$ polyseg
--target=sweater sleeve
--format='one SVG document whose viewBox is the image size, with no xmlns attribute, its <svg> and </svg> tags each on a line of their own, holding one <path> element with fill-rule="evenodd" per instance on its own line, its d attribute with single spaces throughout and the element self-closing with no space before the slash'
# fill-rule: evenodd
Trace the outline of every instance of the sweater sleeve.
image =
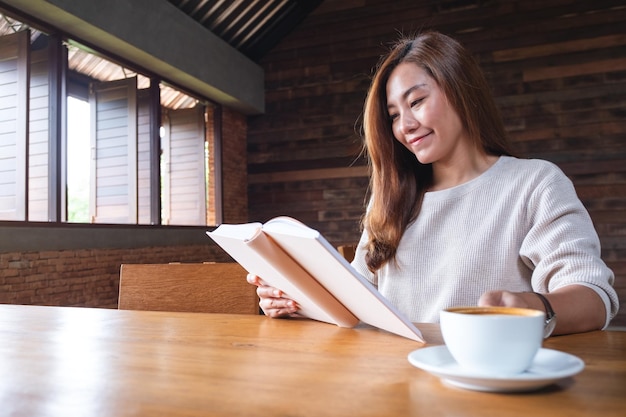
<svg viewBox="0 0 626 417">
<path fill-rule="evenodd" d="M 615 315 L 619 307 L 618 297 L 613 287 L 614 275 L 601 259 L 600 242 L 589 214 L 577 196 L 572 182 L 555 165 L 540 181 L 529 199 L 527 209 L 528 233 L 522 243 L 520 254 L 522 259 L 532 271 L 532 286 L 535 291 L 552 291 L 565 286 L 575 284 L 585 285 L 595 290 L 601 297 L 607 307 L 607 324 Z"/>
</svg>

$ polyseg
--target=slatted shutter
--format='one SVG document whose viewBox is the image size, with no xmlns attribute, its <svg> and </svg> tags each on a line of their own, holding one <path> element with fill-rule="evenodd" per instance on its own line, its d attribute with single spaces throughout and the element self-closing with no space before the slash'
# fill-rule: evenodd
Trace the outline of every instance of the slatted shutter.
<svg viewBox="0 0 626 417">
<path fill-rule="evenodd" d="M 138 124 L 137 163 L 138 205 L 138 224 L 151 224 L 151 166 L 150 135 L 151 131 L 150 126 L 151 122 L 150 117 L 150 91 L 147 89 L 138 90 Z"/>
<path fill-rule="evenodd" d="M 49 141 L 50 137 L 49 126 L 49 89 L 48 48 L 32 52 L 31 57 L 29 126 L 29 163 L 28 182 L 29 186 L 28 199 L 28 221 L 48 221 L 49 189 Z"/>
<path fill-rule="evenodd" d="M 26 220 L 26 196 L 28 116 L 28 63 L 29 31 L 24 31 L 9 35 L 0 37 L 0 220 Z"/>
<path fill-rule="evenodd" d="M 111 82 L 93 84 L 90 93 L 90 103 L 92 115 L 91 155 L 90 215 L 92 223 L 137 223 L 137 82 L 135 77 Z"/>
<path fill-rule="evenodd" d="M 205 135 L 204 106 L 199 106 L 190 109 L 170 110 L 164 111 L 163 118 L 164 135 L 162 139 L 163 153 L 163 188 L 162 192 L 163 224 L 176 225 L 206 225 L 206 190 L 205 155 Z"/>
</svg>

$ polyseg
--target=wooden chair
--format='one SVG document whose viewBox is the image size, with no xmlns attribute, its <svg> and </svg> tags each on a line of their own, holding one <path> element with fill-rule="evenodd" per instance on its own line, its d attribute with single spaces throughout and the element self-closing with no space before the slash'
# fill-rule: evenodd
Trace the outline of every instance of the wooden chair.
<svg viewBox="0 0 626 417">
<path fill-rule="evenodd" d="M 337 247 L 338 252 L 349 262 L 351 262 L 354 258 L 356 249 L 356 245 L 341 245 Z"/>
<path fill-rule="evenodd" d="M 256 294 L 256 287 L 246 282 L 246 270 L 236 263 L 172 263 L 168 264 L 122 264 L 120 270 L 120 280 L 118 309 L 135 310 L 247 314 L 259 314 L 258 298 Z"/>
</svg>

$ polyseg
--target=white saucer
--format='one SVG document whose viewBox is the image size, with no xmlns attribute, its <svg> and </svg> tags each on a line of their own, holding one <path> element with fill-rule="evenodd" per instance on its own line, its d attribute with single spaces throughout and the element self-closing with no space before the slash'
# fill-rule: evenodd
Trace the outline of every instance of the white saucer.
<svg viewBox="0 0 626 417">
<path fill-rule="evenodd" d="M 573 355 L 555 350 L 542 348 L 537 353 L 530 368 L 521 374 L 498 377 L 490 376 L 484 376 L 462 369 L 452 357 L 445 345 L 417 349 L 408 355 L 409 362 L 414 366 L 429 372 L 438 377 L 445 383 L 466 389 L 479 391 L 502 392 L 527 391 L 539 389 L 560 380 L 578 374 L 584 367 L 584 362 L 579 358 Z"/>
</svg>

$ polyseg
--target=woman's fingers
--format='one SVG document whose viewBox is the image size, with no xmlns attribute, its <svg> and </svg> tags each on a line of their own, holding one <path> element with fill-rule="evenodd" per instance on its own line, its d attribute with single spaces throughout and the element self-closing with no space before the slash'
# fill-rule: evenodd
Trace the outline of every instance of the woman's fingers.
<svg viewBox="0 0 626 417">
<path fill-rule="evenodd" d="M 293 317 L 301 317 L 296 313 L 299 307 L 298 307 L 294 300 L 285 297 L 282 291 L 276 288 L 270 286 L 258 276 L 251 274 L 247 274 L 247 281 L 251 284 L 257 286 L 257 294 L 260 300 L 259 305 L 263 311 L 267 316 L 276 318 L 288 316 Z"/>
<path fill-rule="evenodd" d="M 494 306 L 517 307 L 525 308 L 529 306 L 528 302 L 524 298 L 528 293 L 516 293 L 503 290 L 498 291 L 489 291 L 481 295 L 478 302 L 478 306 Z"/>
<path fill-rule="evenodd" d="M 293 300 L 285 298 L 262 298 L 259 304 L 265 313 L 267 315 L 271 317 L 281 317 L 291 315 L 297 312 L 297 305 Z"/>
<path fill-rule="evenodd" d="M 256 275 L 252 274 L 247 274 L 247 276 L 246 278 L 248 282 L 249 283 L 253 285 L 259 286 L 263 285 L 267 285 L 261 278 Z"/>
</svg>

